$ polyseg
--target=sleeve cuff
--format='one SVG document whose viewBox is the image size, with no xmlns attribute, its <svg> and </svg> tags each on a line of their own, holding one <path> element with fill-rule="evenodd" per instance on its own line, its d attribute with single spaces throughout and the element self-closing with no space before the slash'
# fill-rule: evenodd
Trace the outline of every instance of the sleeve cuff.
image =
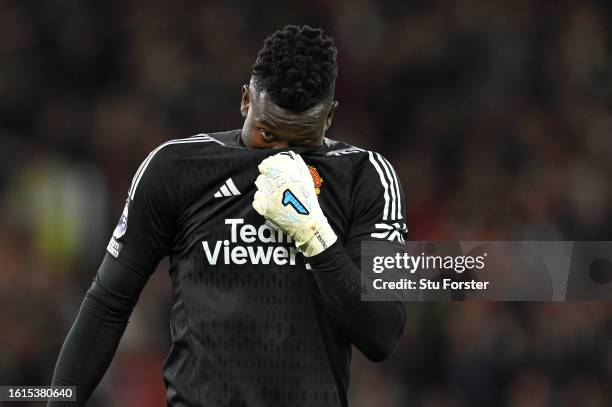
<svg viewBox="0 0 612 407">
<path fill-rule="evenodd" d="M 308 262 L 314 271 L 325 272 L 333 271 L 342 267 L 352 260 L 346 251 L 342 242 L 338 239 L 337 241 L 324 251 L 314 256 L 306 258 Z"/>
</svg>

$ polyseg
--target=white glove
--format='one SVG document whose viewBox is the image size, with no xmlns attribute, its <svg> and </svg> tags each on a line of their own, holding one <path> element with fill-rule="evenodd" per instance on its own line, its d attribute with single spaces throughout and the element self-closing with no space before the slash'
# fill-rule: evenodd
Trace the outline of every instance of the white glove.
<svg viewBox="0 0 612 407">
<path fill-rule="evenodd" d="M 287 235 L 294 239 L 297 248 L 307 257 L 317 255 L 333 244 L 338 239 L 321 209 L 318 202 L 313 179 L 307 166 L 300 155 L 288 150 L 269 157 L 258 166 L 260 173 L 255 182 L 257 189 L 254 197 L 253 206 L 257 212 L 266 218 L 268 224 L 283 231 Z"/>
</svg>

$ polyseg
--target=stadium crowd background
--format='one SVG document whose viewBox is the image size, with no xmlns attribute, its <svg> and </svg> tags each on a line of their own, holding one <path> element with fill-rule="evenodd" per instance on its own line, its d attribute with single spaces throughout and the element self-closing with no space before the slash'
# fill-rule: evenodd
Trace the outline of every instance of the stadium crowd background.
<svg viewBox="0 0 612 407">
<path fill-rule="evenodd" d="M 164 140 L 241 127 L 239 92 L 265 36 L 287 23 L 322 25 L 335 39 L 339 50 L 338 113 L 328 136 L 382 152 L 397 168 L 407 196 L 410 239 L 513 240 L 612 240 L 612 52 L 612 3 L 604 1 L 438 1 L 394 2 L 338 1 L 258 2 L 140 1 L 106 2 L 75 0 L 32 2 L 1 0 L 0 11 L 0 384 L 48 385 L 60 346 L 104 253 L 105 245 L 119 216 L 134 171 L 149 151 Z M 355 351 L 351 392 L 354 407 L 435 406 L 612 406 L 612 307 L 608 301 L 575 303 L 435 303 L 410 305 L 404 337 L 394 356 L 380 365 L 370 364 Z M 169 279 L 163 264 L 143 293 L 113 364 L 91 402 L 92 406 L 165 406 L 161 367 L 168 348 Z"/>
</svg>

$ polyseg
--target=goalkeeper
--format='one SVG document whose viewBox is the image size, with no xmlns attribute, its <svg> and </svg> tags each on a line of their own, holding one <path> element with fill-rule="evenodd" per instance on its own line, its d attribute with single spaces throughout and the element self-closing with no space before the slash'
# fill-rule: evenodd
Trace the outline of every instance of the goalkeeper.
<svg viewBox="0 0 612 407">
<path fill-rule="evenodd" d="M 108 368 L 141 291 L 162 258 L 168 256 L 173 297 L 171 319 L 172 346 L 163 369 L 167 403 L 171 406 L 298 406 L 347 406 L 352 345 L 373 361 L 381 361 L 392 352 L 402 334 L 406 306 L 392 295 L 384 302 L 361 302 L 361 242 L 373 240 L 392 248 L 406 238 L 403 192 L 393 167 L 379 154 L 324 137 L 338 105 L 333 96 L 337 69 L 334 41 L 321 30 L 303 26 L 288 26 L 268 37 L 254 64 L 249 82 L 243 86 L 240 112 L 245 119 L 241 129 L 168 141 L 151 152 L 136 172 L 127 195 L 125 207 L 107 247 L 106 254 L 60 352 L 53 378 L 53 385 L 77 386 L 77 406 L 85 404 Z"/>
</svg>

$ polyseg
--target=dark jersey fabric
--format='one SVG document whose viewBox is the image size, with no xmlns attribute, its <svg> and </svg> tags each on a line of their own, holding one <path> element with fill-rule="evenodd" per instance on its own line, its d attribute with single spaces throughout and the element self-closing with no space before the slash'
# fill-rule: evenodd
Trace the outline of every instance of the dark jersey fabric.
<svg viewBox="0 0 612 407">
<path fill-rule="evenodd" d="M 255 150 L 240 144 L 240 130 L 170 141 L 159 146 L 146 158 L 133 178 L 125 208 L 107 248 L 108 253 L 61 352 L 53 379 L 54 384 L 77 384 L 83 363 L 98 366 L 96 374 L 82 387 L 87 398 L 112 359 L 121 332 L 145 282 L 162 258 L 168 255 L 174 296 L 171 317 L 172 346 L 163 370 L 169 406 L 346 406 L 352 343 L 373 360 L 381 360 L 394 347 L 403 328 L 405 312 L 402 302 L 361 302 L 359 273 L 360 243 L 365 240 L 403 243 L 406 233 L 403 192 L 392 166 L 381 155 L 328 139 L 319 148 L 291 148 L 304 158 L 318 184 L 320 206 L 338 237 L 338 242 L 321 254 L 306 261 L 287 236 L 269 228 L 251 206 L 260 161 L 280 150 Z M 96 315 L 100 326 L 108 326 L 113 349 L 101 352 L 107 359 L 76 363 L 74 353 L 97 354 L 96 343 L 92 331 Z"/>
</svg>

